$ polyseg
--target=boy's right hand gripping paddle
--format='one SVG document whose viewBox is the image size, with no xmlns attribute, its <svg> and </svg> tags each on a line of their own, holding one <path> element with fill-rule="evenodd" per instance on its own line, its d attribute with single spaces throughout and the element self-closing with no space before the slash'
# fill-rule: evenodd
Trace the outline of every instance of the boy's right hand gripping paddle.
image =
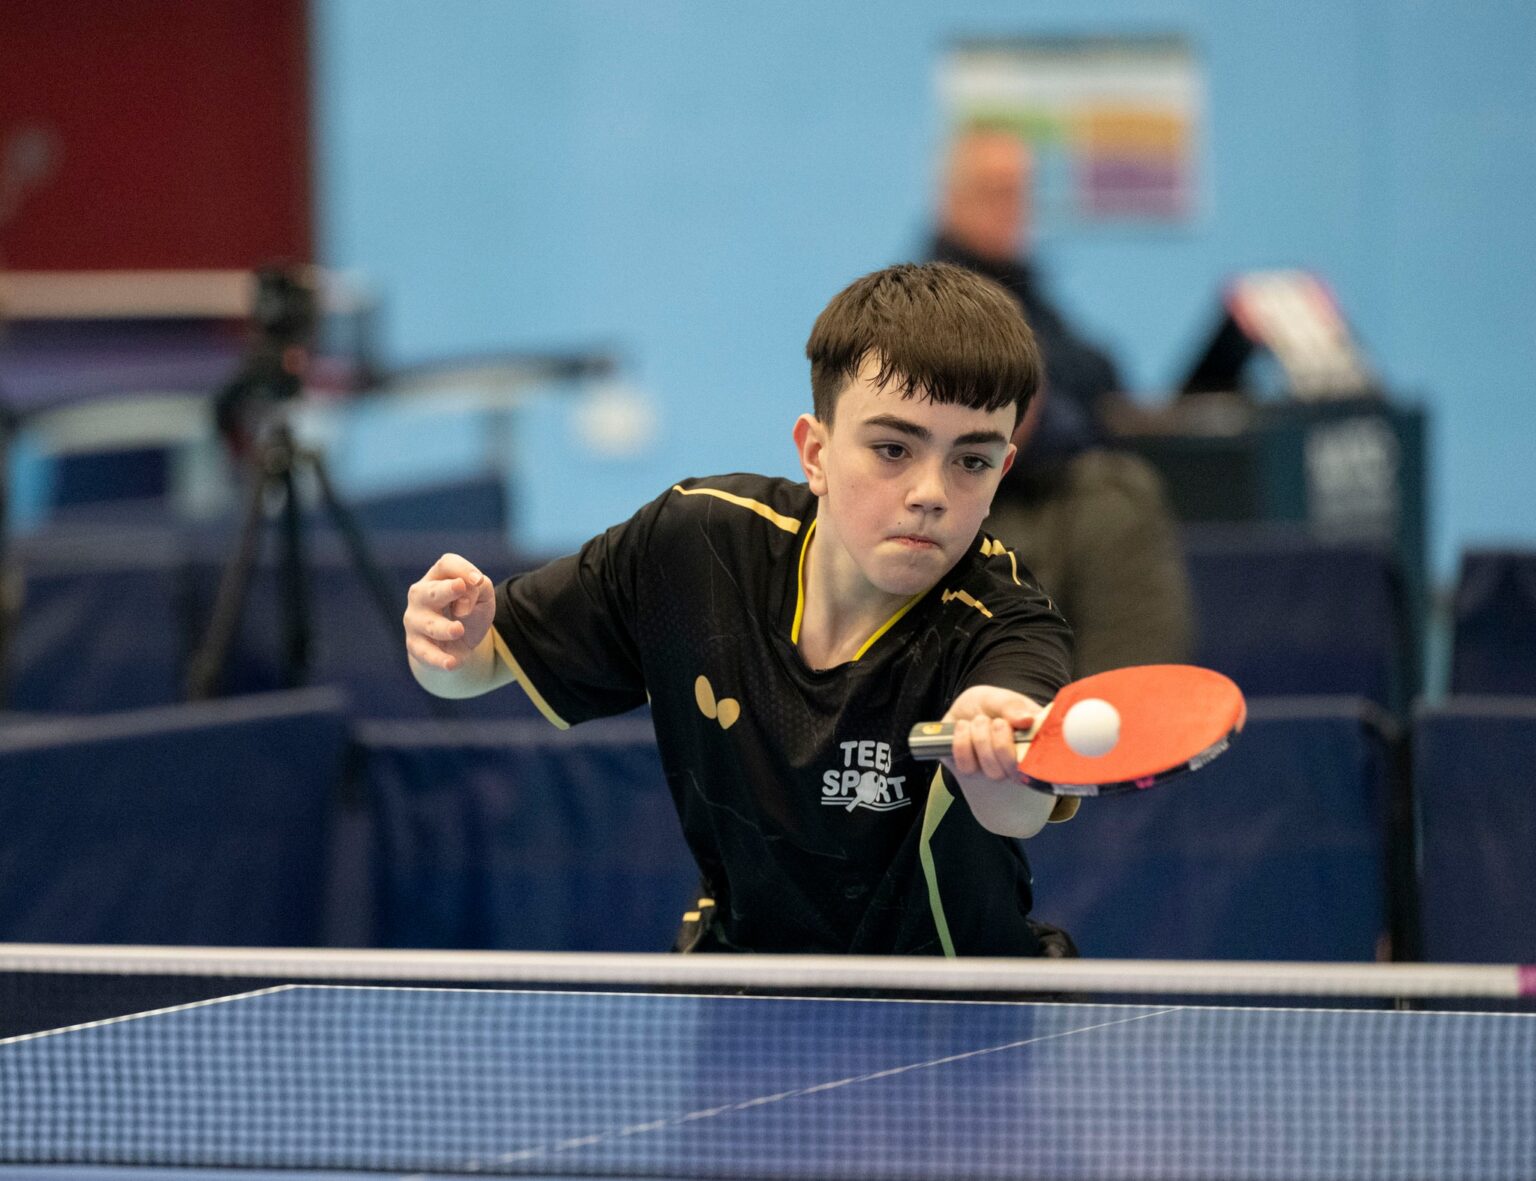
<svg viewBox="0 0 1536 1181">
<path fill-rule="evenodd" d="M 1020 748 L 1018 768 L 1021 781 L 1032 788 L 1057 796 L 1099 796 L 1145 789 L 1204 766 L 1225 751 L 1246 720 L 1246 701 L 1235 683 L 1220 673 L 1191 665 L 1148 665 L 1108 671 L 1070 683 L 1061 690 L 1029 730 L 1014 733 Z M 913 756 L 920 759 L 938 759 L 951 754 L 954 724 L 931 722 L 915 725 L 908 739 Z"/>
</svg>

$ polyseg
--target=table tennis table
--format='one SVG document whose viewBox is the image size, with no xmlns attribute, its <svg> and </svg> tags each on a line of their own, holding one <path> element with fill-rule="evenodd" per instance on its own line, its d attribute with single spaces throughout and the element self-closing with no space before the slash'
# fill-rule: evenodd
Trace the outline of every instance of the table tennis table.
<svg viewBox="0 0 1536 1181">
<path fill-rule="evenodd" d="M 247 1178 L 364 1174 L 478 1176 L 491 1172 L 576 1177 L 1193 1179 L 1515 1181 L 1536 1176 L 1536 1014 L 1203 1006 L 1199 1005 L 838 999 L 659 993 L 283 985 L 0 1041 L 0 1178 L 215 1176 L 230 1168 Z"/>
</svg>

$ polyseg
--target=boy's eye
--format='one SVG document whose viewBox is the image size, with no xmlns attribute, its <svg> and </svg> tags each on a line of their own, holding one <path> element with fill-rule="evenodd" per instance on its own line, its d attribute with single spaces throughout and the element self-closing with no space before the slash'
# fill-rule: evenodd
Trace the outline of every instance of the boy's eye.
<svg viewBox="0 0 1536 1181">
<path fill-rule="evenodd" d="M 971 454 L 961 457 L 959 462 L 966 472 L 977 473 L 984 472 L 993 466 L 989 459 L 983 456 Z"/>
<path fill-rule="evenodd" d="M 906 449 L 903 445 L 896 443 L 882 443 L 874 445 L 874 450 L 882 459 L 891 460 L 898 460 L 906 456 Z"/>
</svg>

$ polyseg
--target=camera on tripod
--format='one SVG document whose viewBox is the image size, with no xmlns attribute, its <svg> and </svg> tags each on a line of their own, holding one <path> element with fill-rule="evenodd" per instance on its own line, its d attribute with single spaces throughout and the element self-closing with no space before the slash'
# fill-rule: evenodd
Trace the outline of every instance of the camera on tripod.
<svg viewBox="0 0 1536 1181">
<path fill-rule="evenodd" d="M 277 404 L 294 399 L 301 393 L 319 320 L 319 302 L 310 267 L 267 266 L 257 271 L 248 327 L 250 340 L 238 371 L 215 399 L 215 414 L 219 432 L 236 456 L 247 456 Z"/>
<path fill-rule="evenodd" d="M 256 272 L 256 287 L 251 316 L 252 327 L 259 347 L 280 353 L 291 347 L 308 348 L 314 336 L 318 318 L 318 303 L 316 291 L 307 268 L 287 268 L 272 265 Z"/>
<path fill-rule="evenodd" d="M 388 634 L 394 634 L 401 595 L 373 558 L 359 523 L 335 492 L 320 450 L 300 444 L 283 406 L 302 394 L 320 312 L 315 268 L 268 267 L 256 273 L 249 323 L 250 343 L 238 371 L 217 396 L 216 415 L 221 434 L 247 470 L 249 483 L 238 542 L 223 572 L 205 634 L 192 655 L 186 679 L 191 700 L 207 699 L 219 691 L 226 661 L 241 620 L 248 586 L 257 569 L 263 536 L 270 521 L 278 526 L 280 553 L 277 569 L 281 641 L 280 668 L 284 687 L 306 684 L 311 668 L 312 607 L 308 576 L 306 509 L 300 504 L 300 477 L 310 476 L 324 517 L 334 526 Z"/>
</svg>

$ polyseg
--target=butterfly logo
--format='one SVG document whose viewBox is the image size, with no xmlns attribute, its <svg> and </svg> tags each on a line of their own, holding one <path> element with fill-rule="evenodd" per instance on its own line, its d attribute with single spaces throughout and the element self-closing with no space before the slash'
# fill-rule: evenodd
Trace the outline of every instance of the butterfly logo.
<svg viewBox="0 0 1536 1181">
<path fill-rule="evenodd" d="M 695 697 L 700 710 L 707 718 L 717 721 L 723 730 L 728 730 L 741 716 L 741 706 L 738 700 L 728 697 L 717 700 L 712 686 L 706 676 L 700 675 L 695 682 Z"/>
</svg>

